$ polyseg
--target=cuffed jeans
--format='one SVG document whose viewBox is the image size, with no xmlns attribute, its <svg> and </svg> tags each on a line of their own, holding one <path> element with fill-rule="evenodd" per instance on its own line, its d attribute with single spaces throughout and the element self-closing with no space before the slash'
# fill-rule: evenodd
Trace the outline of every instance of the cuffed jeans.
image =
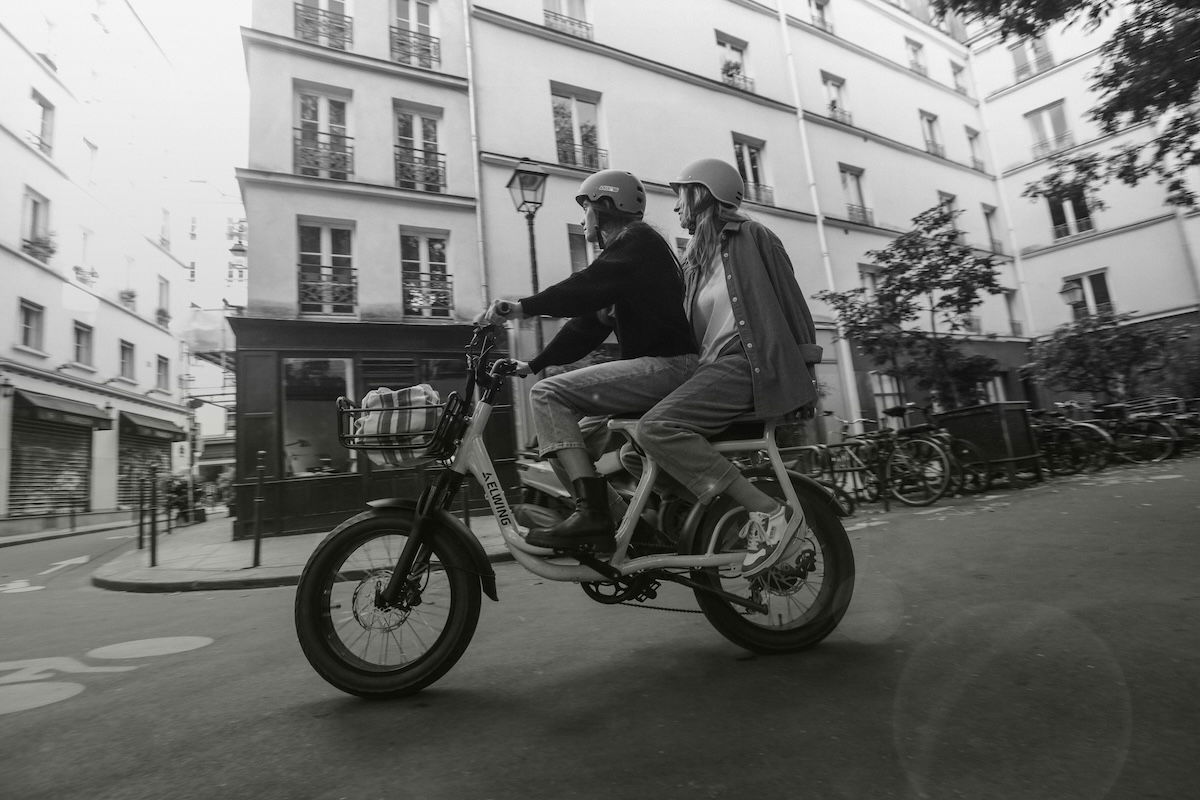
<svg viewBox="0 0 1200 800">
<path fill-rule="evenodd" d="M 713 448 L 708 439 L 724 430 L 733 422 L 747 419 L 754 407 L 754 400 L 750 362 L 739 349 L 731 354 L 720 356 L 713 362 L 700 365 L 687 380 L 643 415 L 635 432 L 636 441 L 659 466 L 703 503 L 709 502 L 727 488 L 740 473 L 731 462 Z"/>
<path fill-rule="evenodd" d="M 644 413 L 677 389 L 695 373 L 699 357 L 693 354 L 668 357 L 644 357 L 600 363 L 540 380 L 531 388 L 530 397 L 540 454 L 543 458 L 567 447 L 588 450 L 594 460 L 598 456 L 608 433 L 604 425 L 590 424 L 586 438 L 579 421 L 585 417 Z"/>
</svg>

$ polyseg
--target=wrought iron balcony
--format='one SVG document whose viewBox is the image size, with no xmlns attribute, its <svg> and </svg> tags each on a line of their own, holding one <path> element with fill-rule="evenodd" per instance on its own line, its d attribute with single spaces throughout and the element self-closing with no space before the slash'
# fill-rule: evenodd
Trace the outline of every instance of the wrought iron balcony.
<svg viewBox="0 0 1200 800">
<path fill-rule="evenodd" d="M 396 185 L 400 188 L 439 193 L 444 192 L 446 187 L 446 174 L 445 155 L 437 152 L 421 151 L 411 147 L 395 145 L 395 175 Z"/>
<path fill-rule="evenodd" d="M 760 184 L 747 182 L 745 186 L 744 196 L 746 200 L 766 205 L 774 205 L 773 187 Z"/>
<path fill-rule="evenodd" d="M 1033 155 L 1035 159 L 1043 158 L 1074 146 L 1075 142 L 1072 133 L 1068 132 L 1064 132 L 1050 139 L 1040 141 L 1034 144 L 1033 149 Z"/>
<path fill-rule="evenodd" d="M 847 213 L 850 221 L 867 225 L 873 225 L 873 210 L 865 206 L 852 204 L 847 204 Z"/>
<path fill-rule="evenodd" d="M 986 172 L 986 166 L 983 160 L 977 157 L 973 156 L 971 160 L 972 162 L 971 166 L 975 170 L 981 172 Z"/>
<path fill-rule="evenodd" d="M 325 177 L 338 180 L 346 180 L 354 174 L 353 138 L 340 134 L 294 128 L 294 158 L 296 174 L 314 177 Z"/>
<path fill-rule="evenodd" d="M 928 72 L 927 68 L 925 64 L 916 60 L 910 60 L 908 66 L 909 70 L 914 72 L 923 76 L 927 76 Z"/>
<path fill-rule="evenodd" d="M 50 141 L 39 134 L 32 131 L 26 131 L 27 140 L 36 148 L 46 156 L 51 156 L 53 151 L 52 145 Z"/>
<path fill-rule="evenodd" d="M 839 107 L 837 103 L 831 102 L 828 107 L 829 118 L 846 125 L 853 125 L 851 113 Z"/>
<path fill-rule="evenodd" d="M 739 72 L 737 73 L 722 73 L 722 82 L 728 85 L 750 92 L 754 92 L 755 85 L 754 80 Z"/>
<path fill-rule="evenodd" d="M 300 312 L 312 314 L 330 314 L 351 315 L 356 313 L 357 301 L 357 286 L 356 269 L 349 267 L 320 267 L 309 265 L 298 265 L 298 296 Z"/>
<path fill-rule="evenodd" d="M 945 146 L 936 141 L 927 139 L 925 141 L 925 148 L 927 152 L 940 158 L 945 158 Z"/>
<path fill-rule="evenodd" d="M 544 14 L 545 26 L 576 37 L 590 40 L 593 39 L 593 30 L 590 24 L 578 19 L 546 10 Z"/>
<path fill-rule="evenodd" d="M 832 23 L 825 19 L 816 18 L 812 20 L 812 25 L 832 35 L 834 34 L 834 28 Z"/>
<path fill-rule="evenodd" d="M 1019 82 L 1046 71 L 1054 66 L 1053 57 L 1048 53 L 1039 54 L 1032 62 L 1027 62 L 1017 65 L 1015 72 L 1015 80 Z"/>
<path fill-rule="evenodd" d="M 608 165 L 608 154 L 606 150 L 591 146 L 576 146 L 560 143 L 557 146 L 557 159 L 559 164 L 582 167 L 588 169 L 595 170 L 606 169 Z"/>
<path fill-rule="evenodd" d="M 1090 217 L 1085 217 L 1075 220 L 1075 223 L 1064 223 L 1053 226 L 1054 239 L 1058 239 L 1087 232 L 1094 230 L 1094 224 Z"/>
<path fill-rule="evenodd" d="M 347 50 L 353 43 L 353 20 L 350 16 L 296 3 L 294 7 L 295 34 L 298 39 L 323 45 L 334 49 Z"/>
<path fill-rule="evenodd" d="M 390 44 L 392 60 L 399 63 L 426 68 L 440 66 L 440 38 L 405 30 L 392 26 L 390 30 Z"/>
<path fill-rule="evenodd" d="M 422 273 L 405 272 L 402 279 L 404 316 L 435 317 L 449 318 L 452 314 L 454 307 L 454 298 L 452 276 L 440 273 Z"/>
</svg>

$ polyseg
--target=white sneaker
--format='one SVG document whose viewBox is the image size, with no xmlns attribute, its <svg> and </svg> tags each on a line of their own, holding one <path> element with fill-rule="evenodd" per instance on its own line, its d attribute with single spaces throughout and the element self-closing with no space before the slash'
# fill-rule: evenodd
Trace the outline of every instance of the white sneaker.
<svg viewBox="0 0 1200 800">
<path fill-rule="evenodd" d="M 778 561 L 804 520 L 803 513 L 791 514 L 787 506 L 782 506 L 777 511 L 771 514 L 763 512 L 749 512 L 750 519 L 744 529 L 747 543 L 747 554 L 742 564 L 741 573 L 742 577 L 752 577 L 765 570 Z"/>
</svg>

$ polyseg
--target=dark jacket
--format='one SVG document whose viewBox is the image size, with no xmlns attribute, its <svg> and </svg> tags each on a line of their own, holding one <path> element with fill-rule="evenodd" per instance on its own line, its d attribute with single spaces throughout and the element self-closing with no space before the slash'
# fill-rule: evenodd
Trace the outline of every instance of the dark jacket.
<svg viewBox="0 0 1200 800">
<path fill-rule="evenodd" d="M 643 222 L 634 222 L 616 237 L 589 266 L 535 295 L 519 300 L 526 316 L 572 317 L 540 354 L 529 362 L 532 372 L 541 372 L 545 367 L 572 363 L 589 354 L 615 330 L 622 359 L 650 356 L 675 356 L 698 352 L 691 326 L 685 314 L 683 299 L 683 282 L 678 263 L 670 246 L 651 226 Z M 613 314 L 602 313 L 611 307 Z"/>
<path fill-rule="evenodd" d="M 817 399 L 812 365 L 821 361 L 822 349 L 815 342 L 815 327 L 805 298 L 797 282 L 791 262 L 779 238 L 770 229 L 755 221 L 725 223 L 721 233 L 721 257 L 741 345 L 751 365 L 756 418 L 764 420 L 780 417 L 813 404 Z M 685 273 L 687 306 L 689 309 L 700 278 L 698 269 L 690 268 Z"/>
</svg>

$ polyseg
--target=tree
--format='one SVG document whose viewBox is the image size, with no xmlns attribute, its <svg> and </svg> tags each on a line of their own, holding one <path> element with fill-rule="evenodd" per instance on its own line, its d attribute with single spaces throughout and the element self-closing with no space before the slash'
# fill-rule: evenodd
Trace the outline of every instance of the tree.
<svg viewBox="0 0 1200 800">
<path fill-rule="evenodd" d="M 1155 323 L 1127 324 L 1132 315 L 1102 312 L 1059 327 L 1049 338 L 1035 343 L 1031 349 L 1031 361 L 1022 367 L 1022 374 L 1038 380 L 1053 390 L 1091 393 L 1110 403 L 1138 396 L 1150 387 L 1162 385 L 1161 375 L 1171 362 L 1168 356 L 1175 344 L 1189 336 L 1189 326 L 1169 326 Z"/>
<path fill-rule="evenodd" d="M 939 204 L 913 218 L 914 227 L 881 250 L 867 252 L 875 269 L 875 287 L 870 291 L 862 287 L 840 292 L 822 291 L 814 295 L 831 306 L 845 336 L 886 375 L 915 380 L 918 387 L 937 394 L 943 403 L 951 407 L 975 400 L 975 387 L 994 373 L 997 362 L 984 356 L 963 356 L 956 342 L 942 334 L 963 331 L 968 325 L 967 317 L 984 301 L 980 293 L 1001 293 L 995 262 L 990 255 L 979 255 L 963 242 L 954 222 L 959 213 Z M 928 328 L 919 324 L 927 319 Z"/>
<path fill-rule="evenodd" d="M 1093 29 L 1120 7 L 1128 11 L 1114 33 L 1100 48 L 1101 65 L 1092 76 L 1092 88 L 1100 97 L 1100 102 L 1088 112 L 1106 134 L 1116 133 L 1131 126 L 1147 123 L 1155 125 L 1153 136 L 1141 144 L 1126 144 L 1097 160 L 1093 154 L 1053 160 L 1049 175 L 1027 188 L 1028 196 L 1052 196 L 1056 184 L 1072 183 L 1093 198 L 1096 187 L 1113 179 L 1132 186 L 1153 175 L 1164 187 L 1168 204 L 1194 206 L 1198 197 L 1188 183 L 1187 169 L 1200 165 L 1200 58 L 1200 11 L 1195 0 L 955 0 L 931 0 L 938 13 L 952 12 L 971 20 L 998 23 L 1002 37 L 1035 37 L 1056 23 L 1080 24 Z"/>
</svg>

